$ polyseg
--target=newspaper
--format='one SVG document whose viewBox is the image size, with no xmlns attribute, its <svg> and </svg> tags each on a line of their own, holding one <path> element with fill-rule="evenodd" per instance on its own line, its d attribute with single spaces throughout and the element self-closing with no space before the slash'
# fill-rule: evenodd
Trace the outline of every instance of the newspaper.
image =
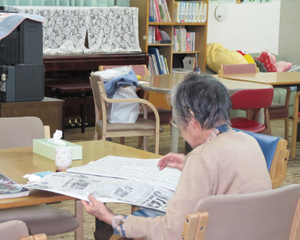
<svg viewBox="0 0 300 240">
<path fill-rule="evenodd" d="M 28 188 L 43 190 L 54 192 L 80 199 L 87 200 L 90 193 L 97 199 L 103 202 L 120 202 L 143 207 L 165 212 L 168 202 L 172 197 L 180 175 L 180 171 L 175 169 L 167 168 L 159 172 L 157 165 L 159 159 L 137 159 L 110 156 L 80 167 L 71 168 L 68 172 L 53 173 L 37 181 L 24 185 Z M 78 173 L 83 169 L 85 173 Z M 96 176 L 102 174 L 107 176 Z M 164 185 L 169 187 L 163 187 Z"/>
<path fill-rule="evenodd" d="M 179 178 L 181 174 L 180 170 L 173 168 L 165 168 L 161 172 L 157 166 L 159 159 L 144 159 L 132 158 L 113 156 L 106 156 L 106 157 L 90 163 L 86 165 L 78 167 L 74 167 L 67 170 L 68 172 L 89 174 L 101 176 L 114 177 L 129 179 L 140 181 L 144 181 L 153 183 L 174 191 L 178 183 Z"/>
</svg>

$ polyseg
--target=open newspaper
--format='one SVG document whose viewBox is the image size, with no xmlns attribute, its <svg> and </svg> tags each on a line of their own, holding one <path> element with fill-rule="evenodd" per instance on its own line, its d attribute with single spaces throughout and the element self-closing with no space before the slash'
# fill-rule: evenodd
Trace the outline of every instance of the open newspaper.
<svg viewBox="0 0 300 240">
<path fill-rule="evenodd" d="M 176 187 L 181 173 L 178 169 L 166 168 L 160 171 L 157 166 L 159 159 L 143 159 L 129 158 L 112 156 L 108 156 L 80 167 L 68 168 L 67 172 L 53 173 L 33 183 L 27 184 L 26 187 L 29 188 L 50 191 L 74 197 L 79 199 L 88 200 L 88 194 L 92 194 L 99 200 L 105 202 L 121 202 L 165 212 L 169 200 L 172 196 Z"/>
</svg>

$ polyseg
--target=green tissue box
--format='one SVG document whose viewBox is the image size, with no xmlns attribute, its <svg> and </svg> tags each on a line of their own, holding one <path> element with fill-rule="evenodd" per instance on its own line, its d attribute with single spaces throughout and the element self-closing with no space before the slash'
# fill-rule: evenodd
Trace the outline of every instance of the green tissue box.
<svg viewBox="0 0 300 240">
<path fill-rule="evenodd" d="M 33 152 L 48 158 L 55 160 L 55 149 L 61 147 L 68 147 L 72 148 L 72 160 L 75 160 L 82 159 L 82 146 L 63 140 L 59 139 L 67 144 L 64 146 L 50 142 L 49 139 L 34 139 L 33 142 Z"/>
</svg>

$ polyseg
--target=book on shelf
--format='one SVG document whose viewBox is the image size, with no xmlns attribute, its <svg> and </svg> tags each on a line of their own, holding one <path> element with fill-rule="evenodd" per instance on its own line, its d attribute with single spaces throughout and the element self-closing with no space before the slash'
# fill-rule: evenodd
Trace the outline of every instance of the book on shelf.
<svg viewBox="0 0 300 240">
<path fill-rule="evenodd" d="M 154 17 L 154 8 L 153 4 L 154 4 L 153 0 L 150 0 L 149 3 L 149 22 L 155 22 Z"/>
<path fill-rule="evenodd" d="M 174 27 L 173 46 L 173 51 L 176 52 L 184 52 L 195 51 L 195 36 L 196 36 L 195 32 L 187 32 L 184 26 L 176 26 Z"/>
<path fill-rule="evenodd" d="M 150 0 L 149 3 L 149 22 L 171 22 L 171 19 L 168 7 L 166 1 L 167 0 Z"/>
<path fill-rule="evenodd" d="M 175 22 L 182 23 L 182 22 L 193 23 L 204 23 L 206 22 L 207 14 L 207 3 L 203 1 L 175 1 L 173 5 L 174 7 L 174 16 Z"/>
<path fill-rule="evenodd" d="M 13 198 L 27 196 L 29 195 L 29 190 L 26 188 L 21 186 L 11 179 L 1 173 L 0 174 L 0 199 Z"/>
<path fill-rule="evenodd" d="M 88 200 L 88 195 L 91 194 L 97 199 L 103 202 L 108 202 L 125 203 L 142 207 L 153 209 L 164 212 L 166 209 L 168 201 L 172 198 L 181 173 L 178 169 L 170 168 L 165 168 L 161 172 L 157 166 L 159 159 L 145 159 L 129 158 L 113 156 L 107 156 L 103 158 L 80 167 L 74 167 L 67 170 L 67 172 L 54 173 L 32 183 L 25 185 L 28 188 L 43 190 L 62 194 L 84 200 Z"/>
<path fill-rule="evenodd" d="M 153 54 L 155 57 L 155 58 L 157 65 L 159 74 L 164 74 L 163 66 L 161 61 L 160 54 L 158 48 L 154 47 L 149 47 L 148 50 L 149 54 Z"/>
</svg>

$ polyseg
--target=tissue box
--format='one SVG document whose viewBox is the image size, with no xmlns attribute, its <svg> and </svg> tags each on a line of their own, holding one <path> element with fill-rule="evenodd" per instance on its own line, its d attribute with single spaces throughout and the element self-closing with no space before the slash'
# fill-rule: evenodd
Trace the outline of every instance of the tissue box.
<svg viewBox="0 0 300 240">
<path fill-rule="evenodd" d="M 66 143 L 66 146 L 58 145 L 60 144 L 55 144 L 49 141 L 49 139 L 34 139 L 33 142 L 33 152 L 48 158 L 55 160 L 55 148 L 58 147 L 68 147 L 72 148 L 72 160 L 75 160 L 82 159 L 82 146 L 63 140 L 60 140 Z"/>
</svg>

